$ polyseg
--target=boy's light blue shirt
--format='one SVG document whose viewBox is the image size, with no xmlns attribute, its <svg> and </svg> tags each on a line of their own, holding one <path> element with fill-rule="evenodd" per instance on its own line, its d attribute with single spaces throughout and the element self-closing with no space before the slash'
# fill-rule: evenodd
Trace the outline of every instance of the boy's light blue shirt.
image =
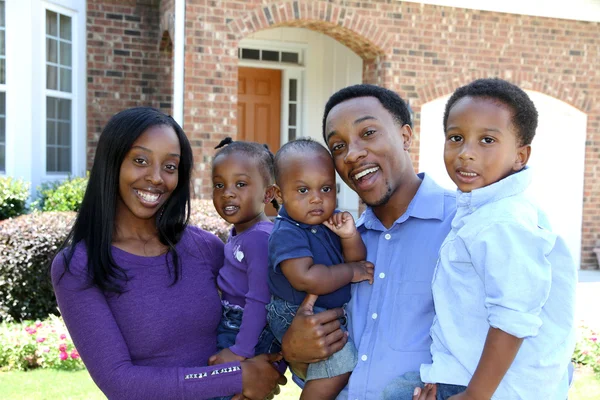
<svg viewBox="0 0 600 400">
<path fill-rule="evenodd" d="M 375 265 L 374 283 L 363 282 L 352 285 L 352 297 L 347 307 L 349 318 L 348 328 L 358 350 L 358 363 L 346 388 L 339 394 L 338 399 L 380 399 L 384 389 L 389 382 L 409 371 L 417 371 L 422 363 L 431 361 L 429 333 L 434 315 L 431 281 L 440 246 L 450 229 L 450 225 L 455 209 L 455 194 L 442 188 L 426 175 L 419 174 L 422 182 L 416 194 L 403 215 L 387 230 L 369 207 L 357 222 L 358 229 L 367 248 L 367 260 Z"/>
<path fill-rule="evenodd" d="M 574 303 L 576 279 L 576 268 L 564 241 L 550 231 L 545 216 L 526 196 L 525 191 L 531 180 L 531 170 L 525 169 L 489 186 L 466 193 L 458 191 L 456 216 L 452 222 L 452 229 L 442 246 L 432 286 L 436 309 L 436 317 L 431 330 L 433 364 L 421 366 L 421 377 L 424 382 L 446 383 L 467 386 L 478 364 L 490 326 L 525 340 L 513 363 L 495 393 L 492 399 L 566 399 L 568 390 L 568 366 L 574 347 Z"/>
</svg>

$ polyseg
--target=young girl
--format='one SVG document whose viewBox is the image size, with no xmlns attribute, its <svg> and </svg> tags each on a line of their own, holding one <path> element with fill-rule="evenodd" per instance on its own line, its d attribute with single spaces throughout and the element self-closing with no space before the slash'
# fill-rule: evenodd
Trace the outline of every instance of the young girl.
<svg viewBox="0 0 600 400">
<path fill-rule="evenodd" d="M 239 141 L 234 143 L 230 138 L 226 138 L 215 148 L 221 148 L 214 158 L 212 165 L 213 199 L 214 205 L 221 218 L 234 225 L 224 249 L 224 264 L 219 273 L 217 283 L 222 293 L 223 314 L 218 330 L 218 352 L 209 359 L 210 365 L 236 361 L 242 361 L 257 354 L 279 352 L 279 346 L 266 326 L 266 305 L 271 300 L 267 281 L 268 255 L 268 241 L 273 224 L 265 214 L 265 205 L 271 202 L 277 207 L 274 197 L 274 186 L 273 156 L 266 146 L 256 143 Z"/>
</svg>

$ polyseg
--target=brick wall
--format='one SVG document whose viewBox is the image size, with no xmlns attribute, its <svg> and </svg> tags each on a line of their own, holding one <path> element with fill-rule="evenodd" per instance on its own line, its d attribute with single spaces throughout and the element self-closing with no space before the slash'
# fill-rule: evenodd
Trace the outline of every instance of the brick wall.
<svg viewBox="0 0 600 400">
<path fill-rule="evenodd" d="M 170 114 L 172 107 L 172 47 L 169 34 L 161 30 L 159 4 L 158 0 L 127 0 L 123 1 L 107 0 L 92 0 L 87 2 L 87 75 L 88 79 L 87 104 L 88 168 L 91 167 L 97 141 L 102 129 L 110 117 L 117 112 L 126 108 L 142 105 L 154 106 Z M 169 1 L 160 3 L 164 15 L 168 12 Z"/>
<path fill-rule="evenodd" d="M 478 77 L 497 76 L 511 81 L 526 89 L 535 90 L 557 98 L 585 112 L 588 116 L 585 169 L 582 252 L 582 266 L 594 267 L 596 263 L 592 250 L 600 234 L 600 23 L 563 20 L 384 0 L 362 1 L 334 0 L 326 1 L 304 0 L 186 0 L 184 127 L 194 148 L 196 162 L 194 188 L 198 196 L 208 196 L 210 185 L 209 166 L 212 147 L 224 137 L 236 135 L 237 69 L 237 46 L 240 40 L 257 31 L 280 26 L 304 27 L 329 35 L 355 51 L 364 60 L 363 81 L 389 87 L 409 101 L 415 113 L 415 137 L 412 153 L 414 165 L 417 169 L 421 106 Z M 88 1 L 88 75 L 90 79 L 88 97 L 88 135 L 92 149 L 100 128 L 112 113 L 135 103 L 149 103 L 170 109 L 170 72 L 161 62 L 162 55 L 158 49 L 159 23 L 172 8 L 173 0 L 126 0 L 127 6 L 116 6 L 114 1 Z M 120 90 L 120 98 L 113 97 Z M 130 51 L 127 56 L 119 51 Z"/>
</svg>

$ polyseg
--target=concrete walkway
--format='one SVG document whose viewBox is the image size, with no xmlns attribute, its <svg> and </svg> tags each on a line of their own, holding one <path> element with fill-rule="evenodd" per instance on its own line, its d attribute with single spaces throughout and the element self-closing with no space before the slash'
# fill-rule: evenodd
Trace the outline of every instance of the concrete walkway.
<svg viewBox="0 0 600 400">
<path fill-rule="evenodd" d="M 579 281 L 577 286 L 576 301 L 576 320 L 579 326 L 581 320 L 585 325 L 600 331 L 600 270 L 580 270 L 578 274 Z"/>
</svg>

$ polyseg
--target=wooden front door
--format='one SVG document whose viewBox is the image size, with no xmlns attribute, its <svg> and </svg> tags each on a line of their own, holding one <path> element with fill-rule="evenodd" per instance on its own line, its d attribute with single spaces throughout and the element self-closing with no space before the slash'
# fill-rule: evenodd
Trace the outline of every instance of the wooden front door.
<svg viewBox="0 0 600 400">
<path fill-rule="evenodd" d="M 263 69 L 243 67 L 238 68 L 238 87 L 237 124 L 238 140 L 251 141 L 268 145 L 274 155 L 280 146 L 281 87 L 281 70 Z M 272 216 L 278 215 L 272 204 L 268 204 L 265 208 L 266 214 Z"/>
<path fill-rule="evenodd" d="M 281 82 L 281 70 L 240 67 L 238 71 L 238 92 L 237 119 L 238 139 L 256 142 L 268 145 L 270 150 L 274 153 L 280 148 Z"/>
</svg>

